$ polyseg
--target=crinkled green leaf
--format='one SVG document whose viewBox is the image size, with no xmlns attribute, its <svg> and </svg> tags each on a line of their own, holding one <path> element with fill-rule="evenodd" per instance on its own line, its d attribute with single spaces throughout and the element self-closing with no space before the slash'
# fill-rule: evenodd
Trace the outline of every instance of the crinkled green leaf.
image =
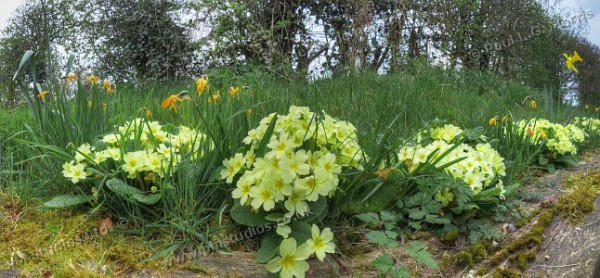
<svg viewBox="0 0 600 278">
<path fill-rule="evenodd" d="M 256 254 L 257 261 L 260 263 L 267 263 L 276 256 L 279 250 L 279 246 L 283 238 L 274 232 L 270 232 L 263 237 L 260 243 L 260 246 Z"/>
<path fill-rule="evenodd" d="M 54 197 L 50 200 L 44 203 L 43 206 L 47 208 L 60 208 L 78 205 L 84 203 L 90 202 L 92 200 L 92 196 L 88 195 L 59 195 L 61 196 L 56 196 Z"/>
</svg>

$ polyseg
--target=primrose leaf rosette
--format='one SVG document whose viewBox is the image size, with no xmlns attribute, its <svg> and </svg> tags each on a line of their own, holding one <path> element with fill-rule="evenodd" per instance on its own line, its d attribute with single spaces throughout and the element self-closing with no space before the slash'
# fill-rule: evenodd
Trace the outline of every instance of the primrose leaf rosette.
<svg viewBox="0 0 600 278">
<path fill-rule="evenodd" d="M 105 135 L 93 145 L 86 143 L 78 147 L 72 161 L 63 164 L 63 175 L 75 184 L 93 175 L 118 175 L 119 171 L 127 179 L 142 181 L 140 186 L 151 184 L 157 179 L 171 176 L 177 169 L 178 164 L 187 156 L 191 161 L 203 157 L 205 149 L 204 144 L 209 144 L 211 149 L 215 147 L 206 135 L 201 132 L 185 126 L 160 125 L 157 121 L 149 121 L 141 118 L 137 118 L 118 127 L 116 133 L 110 133 Z"/>
<path fill-rule="evenodd" d="M 398 161 L 407 167 L 409 173 L 414 173 L 428 164 L 432 164 L 439 169 L 444 171 L 454 178 L 464 181 L 472 190 L 473 194 L 477 194 L 484 189 L 494 185 L 503 188 L 503 184 L 500 178 L 506 175 L 506 168 L 504 160 L 494 148 L 489 143 L 485 142 L 485 137 L 476 133 L 477 143 L 468 144 L 461 142 L 460 138 L 467 135 L 461 128 L 448 124 L 441 127 L 437 127 L 420 132 L 416 138 L 417 144 L 408 144 L 402 147 L 398 153 Z M 502 188 L 500 198 L 504 192 Z"/>
<path fill-rule="evenodd" d="M 348 169 L 361 169 L 366 157 L 357 140 L 356 129 L 352 124 L 333 118 L 324 112 L 318 113 L 311 112 L 308 107 L 291 106 L 287 115 L 271 114 L 261 120 L 259 126 L 249 131 L 248 136 L 244 138 L 245 150 L 223 161 L 223 167 L 220 173 L 222 179 L 236 186 L 231 195 L 243 206 L 251 206 L 253 210 L 274 213 L 281 213 L 281 217 L 276 221 L 278 225 L 277 233 L 285 239 L 293 233 L 291 222 L 308 217 L 310 205 L 320 199 L 333 196 L 338 189 L 341 174 Z M 282 276 L 286 267 L 269 269 L 273 272 L 282 271 Z M 317 249 L 317 255 L 320 260 L 326 255 Z M 326 251 L 334 252 L 331 245 Z M 331 241 L 332 234 L 326 238 Z M 327 227 L 324 231 L 330 231 Z"/>
</svg>

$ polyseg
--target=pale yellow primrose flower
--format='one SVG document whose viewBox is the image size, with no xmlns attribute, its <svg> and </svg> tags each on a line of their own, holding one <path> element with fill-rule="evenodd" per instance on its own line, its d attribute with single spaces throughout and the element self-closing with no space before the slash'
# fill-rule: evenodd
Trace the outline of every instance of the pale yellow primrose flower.
<svg viewBox="0 0 600 278">
<path fill-rule="evenodd" d="M 310 247 L 311 251 L 316 254 L 317 258 L 321 261 L 323 261 L 327 253 L 335 253 L 335 243 L 331 242 L 333 238 L 333 234 L 330 228 L 326 228 L 321 232 L 317 225 L 313 224 L 311 230 L 312 239 L 307 240 L 306 244 Z"/>
<path fill-rule="evenodd" d="M 269 272 L 274 273 L 280 272 L 280 277 L 285 278 L 300 277 L 304 277 L 309 268 L 309 264 L 305 261 L 311 254 L 310 248 L 307 244 L 303 244 L 297 247 L 296 239 L 292 238 L 282 240 L 279 251 L 280 255 L 267 263 L 266 268 Z"/>
</svg>

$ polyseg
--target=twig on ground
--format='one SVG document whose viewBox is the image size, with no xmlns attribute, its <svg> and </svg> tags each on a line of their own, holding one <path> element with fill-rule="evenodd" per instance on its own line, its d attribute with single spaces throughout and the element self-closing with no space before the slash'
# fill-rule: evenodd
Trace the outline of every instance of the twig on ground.
<svg viewBox="0 0 600 278">
<path fill-rule="evenodd" d="M 540 267 L 553 268 L 557 268 L 570 267 L 579 265 L 581 263 L 574 263 L 576 264 L 560 265 L 556 266 L 546 265 L 536 265 L 533 267 Z"/>
</svg>

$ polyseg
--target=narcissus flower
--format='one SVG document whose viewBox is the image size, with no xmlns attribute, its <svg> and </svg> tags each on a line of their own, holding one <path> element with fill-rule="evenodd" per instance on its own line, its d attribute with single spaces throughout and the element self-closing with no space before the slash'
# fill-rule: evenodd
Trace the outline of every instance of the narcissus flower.
<svg viewBox="0 0 600 278">
<path fill-rule="evenodd" d="M 488 124 L 488 125 L 493 126 L 495 126 L 497 123 L 497 117 L 493 117 L 489 119 Z"/>
<path fill-rule="evenodd" d="M 45 101 L 45 97 L 47 96 L 49 92 L 47 91 L 43 91 L 39 93 L 35 96 L 38 98 L 43 101 Z"/>
<path fill-rule="evenodd" d="M 67 77 L 67 78 L 69 82 L 70 83 L 77 79 L 77 76 L 73 73 L 69 73 Z"/>
<path fill-rule="evenodd" d="M 535 100 L 531 100 L 529 106 L 531 107 L 529 108 L 535 109 L 537 108 L 537 104 Z"/>
<path fill-rule="evenodd" d="M 218 94 L 216 94 L 212 96 L 208 99 L 208 103 L 212 103 L 215 102 L 215 103 L 221 99 L 221 96 Z"/>
<path fill-rule="evenodd" d="M 88 78 L 88 81 L 93 85 L 97 84 L 99 81 L 99 77 L 94 75 L 90 75 Z"/>
<path fill-rule="evenodd" d="M 152 118 L 153 114 L 151 110 L 146 110 L 146 117 L 150 118 L 151 116 Z"/>
<path fill-rule="evenodd" d="M 305 260 L 311 255 L 310 248 L 307 244 L 303 244 L 297 247 L 296 239 L 292 238 L 282 240 L 279 250 L 280 255 L 267 263 L 266 268 L 269 272 L 274 273 L 281 271 L 280 277 L 304 277 L 309 268 L 309 264 Z"/>
<path fill-rule="evenodd" d="M 111 85 L 110 81 L 107 79 L 105 79 L 102 84 L 103 87 L 105 88 L 109 88 Z"/>
<path fill-rule="evenodd" d="M 583 61 L 583 60 L 576 51 L 574 51 L 572 56 L 567 55 L 569 54 L 563 53 L 563 55 L 566 60 L 566 67 L 576 73 L 578 73 L 578 71 L 575 66 L 575 63 L 578 62 Z"/>
<path fill-rule="evenodd" d="M 508 122 L 509 118 L 509 116 L 506 116 L 506 115 L 502 117 L 501 121 L 504 123 Z"/>
<path fill-rule="evenodd" d="M 230 87 L 229 92 L 228 90 L 228 94 L 230 97 L 233 96 L 237 95 L 239 92 L 239 87 L 236 86 L 234 89 L 234 87 Z"/>
<path fill-rule="evenodd" d="M 202 77 L 196 80 L 196 84 L 197 94 L 200 95 L 202 94 L 204 90 L 208 87 L 208 80 L 207 76 L 202 76 Z"/>
<path fill-rule="evenodd" d="M 161 103 L 161 107 L 164 109 L 170 109 L 177 110 L 177 103 L 180 102 L 191 99 L 187 93 L 180 93 L 176 94 L 173 94 L 168 97 Z"/>
</svg>

